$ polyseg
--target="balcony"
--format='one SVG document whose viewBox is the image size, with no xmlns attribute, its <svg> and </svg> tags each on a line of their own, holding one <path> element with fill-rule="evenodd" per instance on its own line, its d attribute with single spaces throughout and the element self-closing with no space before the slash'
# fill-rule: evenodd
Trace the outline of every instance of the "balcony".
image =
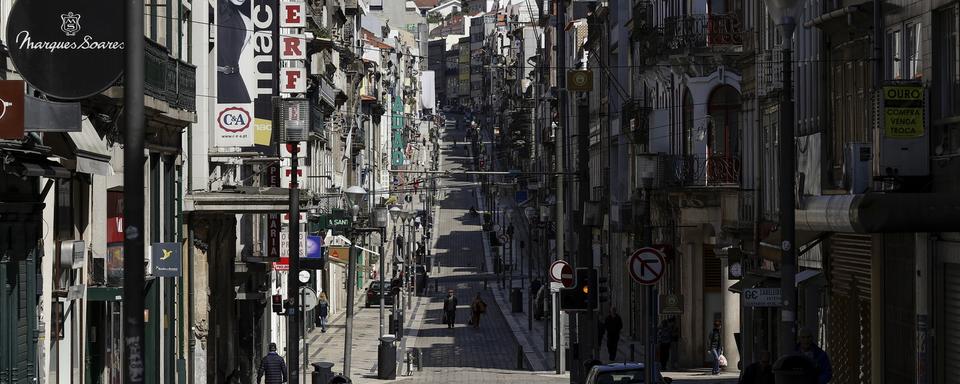
<svg viewBox="0 0 960 384">
<path fill-rule="evenodd" d="M 715 48 L 725 50 L 738 51 L 743 45 L 742 26 L 738 15 L 732 14 L 702 14 L 698 15 L 692 15 L 669 17 L 663 21 L 664 40 L 666 49 L 672 53 L 679 53 L 685 51 Z"/>
<path fill-rule="evenodd" d="M 147 98 L 144 103 L 147 108 L 158 111 L 169 118 L 184 124 L 192 123 L 196 118 L 196 67 L 171 56 L 167 48 L 146 37 L 145 52 L 145 94 Z M 115 86 L 102 93 L 115 102 L 121 102 L 123 97 L 123 89 L 124 81 L 121 76 Z"/>
<path fill-rule="evenodd" d="M 738 186 L 740 182 L 741 163 L 738 156 L 728 155 L 695 156 L 687 155 L 661 155 L 658 164 L 658 176 L 657 185 L 664 188 L 677 187 L 705 187 Z"/>
<path fill-rule="evenodd" d="M 776 94 L 782 87 L 782 69 L 780 64 L 782 60 L 782 51 L 778 49 L 764 51 L 757 56 L 760 63 L 757 75 L 757 95 L 761 97 L 770 96 Z"/>
</svg>

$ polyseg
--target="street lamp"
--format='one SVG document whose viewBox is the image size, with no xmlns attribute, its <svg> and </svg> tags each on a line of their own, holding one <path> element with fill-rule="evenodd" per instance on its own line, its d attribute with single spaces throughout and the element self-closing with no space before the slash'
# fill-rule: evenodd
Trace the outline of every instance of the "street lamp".
<svg viewBox="0 0 960 384">
<path fill-rule="evenodd" d="M 356 252 L 359 252 L 357 246 L 358 236 L 354 235 L 350 242 L 352 242 L 349 254 L 347 278 L 347 301 L 344 350 L 344 375 L 349 377 L 350 375 L 352 352 L 352 340 L 355 296 L 357 276 Z M 360 207 L 360 203 L 367 194 L 367 192 L 364 188 L 355 185 L 348 188 L 343 193 L 351 206 L 353 221 L 356 222 Z"/>
<path fill-rule="evenodd" d="M 795 277 L 796 272 L 795 215 L 795 182 L 794 109 L 792 96 L 791 50 L 793 34 L 796 27 L 796 17 L 805 0 L 763 0 L 771 17 L 781 32 L 782 66 L 782 88 L 780 96 L 780 180 L 779 185 L 781 246 L 782 253 L 781 264 L 781 292 L 782 296 L 781 319 L 778 332 L 780 356 L 785 356 L 793 351 L 796 338 L 796 325 L 797 311 Z"/>
<path fill-rule="evenodd" d="M 360 203 L 367 194 L 367 192 L 362 186 L 355 185 L 348 188 L 343 192 L 347 199 L 351 207 L 351 211 L 355 220 L 360 207 L 359 206 Z"/>
</svg>

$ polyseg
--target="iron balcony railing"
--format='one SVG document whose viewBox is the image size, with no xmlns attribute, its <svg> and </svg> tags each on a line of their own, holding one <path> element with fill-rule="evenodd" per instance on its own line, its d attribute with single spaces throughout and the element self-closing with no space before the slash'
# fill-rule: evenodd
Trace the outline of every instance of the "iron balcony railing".
<svg viewBox="0 0 960 384">
<path fill-rule="evenodd" d="M 196 112 L 196 67 L 170 56 L 167 48 L 146 37 L 145 54 L 145 94 L 158 100 L 166 101 L 170 107 L 192 112 Z M 121 79 L 119 85 L 123 84 Z"/>
<path fill-rule="evenodd" d="M 663 187 L 723 186 L 739 185 L 741 172 L 741 164 L 739 156 L 720 154 L 707 156 L 677 155 L 662 155 L 659 163 L 659 184 Z"/>
<path fill-rule="evenodd" d="M 668 17 L 663 20 L 664 39 L 667 49 L 672 51 L 703 48 L 739 46 L 743 44 L 742 27 L 739 16 L 733 14 L 701 14 L 697 15 L 691 15 Z"/>
</svg>

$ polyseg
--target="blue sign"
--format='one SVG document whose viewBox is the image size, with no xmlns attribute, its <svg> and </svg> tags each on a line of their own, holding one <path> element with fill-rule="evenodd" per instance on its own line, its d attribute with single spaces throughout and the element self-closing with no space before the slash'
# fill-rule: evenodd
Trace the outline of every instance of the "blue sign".
<svg viewBox="0 0 960 384">
<path fill-rule="evenodd" d="M 323 259 L 323 238 L 320 236 L 307 236 L 306 243 L 306 258 L 319 259 Z"/>
<path fill-rule="evenodd" d="M 525 202 L 528 198 L 528 191 L 526 190 L 515 191 L 515 202 L 518 204 Z"/>
</svg>

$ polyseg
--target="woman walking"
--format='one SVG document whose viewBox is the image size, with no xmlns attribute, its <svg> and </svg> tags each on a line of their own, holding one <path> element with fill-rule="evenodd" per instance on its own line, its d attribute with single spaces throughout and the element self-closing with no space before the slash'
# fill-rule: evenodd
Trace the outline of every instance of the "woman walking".
<svg viewBox="0 0 960 384">
<path fill-rule="evenodd" d="M 471 323 L 474 328 L 478 328 L 479 324 L 480 316 L 486 312 L 487 305 L 482 299 L 480 293 L 478 292 L 475 297 L 474 301 L 471 305 L 472 313 Z"/>
<path fill-rule="evenodd" d="M 329 304 L 327 296 L 325 292 L 320 292 L 318 301 L 317 310 L 321 331 L 323 333 L 325 333 L 327 328 L 327 319 L 329 312 Z"/>
</svg>

